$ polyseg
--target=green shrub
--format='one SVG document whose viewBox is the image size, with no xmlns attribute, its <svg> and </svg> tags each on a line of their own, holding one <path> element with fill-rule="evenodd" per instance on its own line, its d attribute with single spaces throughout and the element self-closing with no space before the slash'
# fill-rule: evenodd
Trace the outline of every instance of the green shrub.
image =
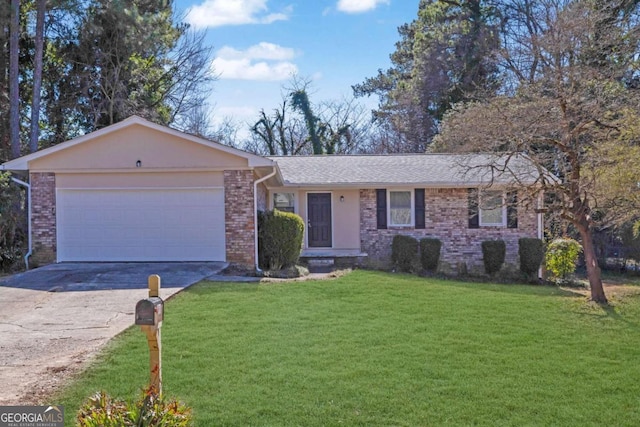
<svg viewBox="0 0 640 427">
<path fill-rule="evenodd" d="M 535 274 L 539 269 L 544 258 L 544 245 L 541 239 L 535 238 L 519 238 L 519 245 L 520 271 L 530 276 Z"/>
<path fill-rule="evenodd" d="M 558 238 L 549 243 L 545 256 L 545 263 L 547 271 L 550 272 L 552 277 L 556 279 L 564 279 L 575 271 L 579 255 L 582 251 L 582 247 L 576 240 L 569 238 Z"/>
<path fill-rule="evenodd" d="M 423 269 L 428 271 L 433 272 L 437 271 L 439 262 L 440 254 L 442 243 L 439 239 L 431 238 L 424 238 L 420 240 L 420 254 L 421 264 Z"/>
<path fill-rule="evenodd" d="M 113 398 L 104 392 L 98 392 L 83 404 L 77 415 L 77 426 L 82 427 L 120 427 L 135 426 L 158 427 L 186 427 L 192 425 L 192 418 L 191 409 L 179 402 L 174 400 L 167 401 L 147 388 L 136 402 L 126 402 L 122 400 Z"/>
<path fill-rule="evenodd" d="M 640 221 L 636 222 L 637 223 L 628 222 L 622 225 L 619 230 L 619 235 L 623 245 L 624 245 L 625 254 L 630 259 L 640 262 Z"/>
<path fill-rule="evenodd" d="M 392 260 L 393 264 L 399 271 L 406 272 L 412 272 L 418 256 L 418 241 L 414 237 L 403 235 L 395 235 L 392 242 Z"/>
<path fill-rule="evenodd" d="M 506 243 L 502 240 L 491 240 L 487 241 L 483 241 L 481 245 L 482 247 L 484 267 L 487 274 L 492 275 L 500 271 L 504 263 L 506 252 Z"/>
<path fill-rule="evenodd" d="M 0 175 L 0 270 L 5 271 L 11 271 L 22 262 L 22 258 L 26 250 L 26 211 L 22 208 L 24 201 L 24 189 L 11 181 L 9 173 L 2 172 Z"/>
<path fill-rule="evenodd" d="M 293 213 L 276 210 L 259 213 L 258 232 L 259 264 L 261 268 L 271 270 L 278 270 L 295 265 L 299 258 L 302 247 L 302 243 L 304 230 L 304 223 L 301 217 Z"/>
</svg>

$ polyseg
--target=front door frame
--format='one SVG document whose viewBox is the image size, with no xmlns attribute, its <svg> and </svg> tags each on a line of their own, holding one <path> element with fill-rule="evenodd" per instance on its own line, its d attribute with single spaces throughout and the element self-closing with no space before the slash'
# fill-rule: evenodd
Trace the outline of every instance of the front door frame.
<svg viewBox="0 0 640 427">
<path fill-rule="evenodd" d="M 335 228 L 333 222 L 334 214 L 334 210 L 333 191 L 305 191 L 306 221 L 305 227 L 306 231 L 306 239 L 305 246 L 308 248 L 333 248 L 334 237 L 333 233 Z M 309 202 L 309 194 L 328 194 L 330 202 L 330 216 L 331 238 L 331 246 L 310 246 L 310 234 L 308 229 L 310 221 Z"/>
</svg>

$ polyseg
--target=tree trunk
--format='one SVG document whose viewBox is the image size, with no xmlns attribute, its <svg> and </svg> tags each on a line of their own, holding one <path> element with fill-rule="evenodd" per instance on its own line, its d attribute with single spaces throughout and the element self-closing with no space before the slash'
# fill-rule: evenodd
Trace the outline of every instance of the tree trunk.
<svg viewBox="0 0 640 427">
<path fill-rule="evenodd" d="M 10 10 L 2 8 L 0 11 L 0 160 L 3 162 L 11 158 L 11 152 L 9 136 L 9 106 L 8 101 L 9 97 L 8 90 L 8 60 L 9 52 L 8 47 L 10 15 Z"/>
<path fill-rule="evenodd" d="M 29 149 L 31 153 L 35 152 L 38 148 L 39 130 L 40 105 L 43 61 L 44 33 L 44 21 L 46 10 L 46 0 L 37 0 L 37 17 L 36 22 L 35 47 L 33 85 L 33 95 L 31 113 L 31 123 Z"/>
<path fill-rule="evenodd" d="M 19 19 L 20 9 L 20 0 L 11 0 L 10 6 L 10 23 L 9 56 L 9 88 L 10 104 L 9 133 L 11 152 L 11 157 L 14 158 L 20 157 L 20 144 L 19 83 L 19 45 L 20 23 Z"/>
<path fill-rule="evenodd" d="M 604 290 L 602 282 L 601 273 L 598 263 L 592 236 L 591 227 L 588 225 L 582 224 L 578 224 L 578 230 L 582 239 L 587 275 L 589 281 L 591 293 L 591 300 L 600 304 L 604 304 L 608 303 Z"/>
</svg>

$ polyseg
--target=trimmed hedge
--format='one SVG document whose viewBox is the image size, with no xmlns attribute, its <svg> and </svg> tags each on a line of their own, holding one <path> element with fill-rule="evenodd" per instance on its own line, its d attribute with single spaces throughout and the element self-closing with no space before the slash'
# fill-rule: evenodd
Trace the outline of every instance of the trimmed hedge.
<svg viewBox="0 0 640 427">
<path fill-rule="evenodd" d="M 431 272 L 435 272 L 438 268 L 442 243 L 439 239 L 433 238 L 422 238 L 419 243 L 420 243 L 420 256 L 421 264 L 423 269 Z"/>
<path fill-rule="evenodd" d="M 502 240 L 490 240 L 488 241 L 483 241 L 482 244 L 483 260 L 486 274 L 492 275 L 500 271 L 505 261 L 506 249 L 506 243 Z"/>
<path fill-rule="evenodd" d="M 518 242 L 519 246 L 520 270 L 524 273 L 530 276 L 538 272 L 544 258 L 544 245 L 542 240 L 537 238 L 520 238 Z"/>
<path fill-rule="evenodd" d="M 410 236 L 402 235 L 395 235 L 392 242 L 392 260 L 393 264 L 399 271 L 406 272 L 412 272 L 415 263 L 418 255 L 418 240 Z"/>
<path fill-rule="evenodd" d="M 302 247 L 302 243 L 304 230 L 304 222 L 301 217 L 293 213 L 285 212 L 277 210 L 260 212 L 258 218 L 258 234 L 259 264 L 261 268 L 271 270 L 278 270 L 295 265 L 299 258 Z"/>
</svg>

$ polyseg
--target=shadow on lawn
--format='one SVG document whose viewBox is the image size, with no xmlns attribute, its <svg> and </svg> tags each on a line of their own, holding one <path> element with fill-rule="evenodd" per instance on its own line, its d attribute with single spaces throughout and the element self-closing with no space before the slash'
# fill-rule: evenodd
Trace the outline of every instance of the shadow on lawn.
<svg viewBox="0 0 640 427">
<path fill-rule="evenodd" d="M 587 316 L 594 319 L 610 319 L 616 322 L 624 323 L 625 324 L 632 329 L 637 331 L 640 330 L 640 323 L 632 320 L 638 318 L 635 316 L 625 316 L 620 313 L 621 304 L 621 300 L 610 299 L 609 304 L 600 304 L 590 301 L 583 306 L 576 314 L 583 316 Z"/>
<path fill-rule="evenodd" d="M 625 304 L 626 298 L 640 298 L 640 293 L 619 295 L 615 294 L 610 296 L 610 302 L 606 304 L 600 304 L 589 300 L 588 289 L 586 294 L 584 288 L 569 288 L 548 284 L 528 284 L 520 283 L 516 284 L 470 281 L 464 281 L 459 280 L 440 280 L 442 284 L 448 286 L 492 292 L 498 292 L 516 295 L 549 296 L 567 297 L 577 299 L 575 307 L 568 309 L 579 315 L 589 317 L 598 320 L 610 319 L 616 322 L 622 323 L 634 330 L 640 330 L 640 322 L 634 321 L 638 316 L 621 314 L 620 310 Z"/>
<path fill-rule="evenodd" d="M 435 280 L 444 285 L 467 288 L 471 288 L 477 290 L 484 290 L 492 292 L 500 292 L 514 294 L 524 294 L 545 296 L 584 297 L 584 295 L 577 290 L 573 290 L 569 288 L 562 288 L 554 284 L 517 282 L 502 282 L 492 281 L 488 278 L 472 278 L 466 277 L 464 278 L 439 278 Z M 427 281 L 431 278 L 425 278 Z"/>
</svg>

